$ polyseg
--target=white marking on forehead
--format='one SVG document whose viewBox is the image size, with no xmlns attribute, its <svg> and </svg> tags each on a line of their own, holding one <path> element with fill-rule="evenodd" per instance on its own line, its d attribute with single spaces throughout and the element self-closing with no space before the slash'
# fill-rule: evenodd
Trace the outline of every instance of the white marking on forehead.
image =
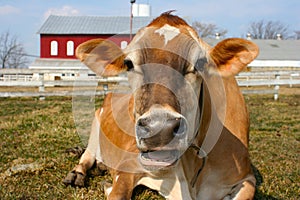
<svg viewBox="0 0 300 200">
<path fill-rule="evenodd" d="M 179 34 L 180 34 L 180 30 L 178 28 L 171 26 L 167 24 L 165 25 L 159 29 L 158 29 L 154 32 L 160 34 L 160 36 L 163 35 L 165 39 L 165 44 L 166 46 L 168 42 L 174 38 Z"/>
</svg>

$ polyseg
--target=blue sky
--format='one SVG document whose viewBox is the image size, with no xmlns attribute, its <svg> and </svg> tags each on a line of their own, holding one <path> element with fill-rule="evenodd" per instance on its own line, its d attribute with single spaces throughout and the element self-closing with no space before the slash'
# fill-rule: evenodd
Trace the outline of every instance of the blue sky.
<svg viewBox="0 0 300 200">
<path fill-rule="evenodd" d="M 289 25 L 290 31 L 300 30 L 300 0 L 204 0 L 174 0 L 170 1 L 164 0 L 137 0 L 137 3 L 150 3 L 152 16 L 156 16 L 165 11 L 172 10 L 177 10 L 174 14 L 184 17 L 190 22 L 197 21 L 216 24 L 221 28 L 228 29 L 227 37 L 240 37 L 247 32 L 247 28 L 250 22 L 260 20 L 271 20 L 280 21 L 285 24 Z M 130 0 L 90 0 L 86 1 L 78 0 L 69 1 L 63 0 L 0 0 L 0 34 L 9 30 L 12 35 L 16 35 L 21 43 L 25 46 L 25 49 L 28 54 L 39 55 L 39 35 L 36 33 L 46 19 L 50 14 L 67 15 L 88 15 L 111 16 L 129 16 L 130 10 Z"/>
</svg>

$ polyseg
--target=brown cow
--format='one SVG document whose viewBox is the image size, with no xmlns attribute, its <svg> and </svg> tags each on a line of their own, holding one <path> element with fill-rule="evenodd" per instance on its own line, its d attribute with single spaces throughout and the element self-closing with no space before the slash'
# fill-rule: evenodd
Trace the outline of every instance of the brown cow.
<svg viewBox="0 0 300 200">
<path fill-rule="evenodd" d="M 222 41 L 212 48 L 202 41 L 191 27 L 182 19 L 167 12 L 155 19 L 146 27 L 139 30 L 130 45 L 123 51 L 110 42 L 98 39 L 89 41 L 78 46 L 76 56 L 98 75 L 105 76 L 117 75 L 127 69 L 129 82 L 132 88 L 132 94 L 107 94 L 102 107 L 96 112 L 87 149 L 82 156 L 78 165 L 69 173 L 64 182 L 68 184 L 83 186 L 86 174 L 95 161 L 108 167 L 113 179 L 112 187 L 106 189 L 108 199 L 130 199 L 134 188 L 138 185 L 144 185 L 158 191 L 168 199 L 253 199 L 256 181 L 252 171 L 248 151 L 248 136 L 249 120 L 243 97 L 238 87 L 234 76 L 256 57 L 258 53 L 258 47 L 250 41 L 235 38 Z"/>
</svg>

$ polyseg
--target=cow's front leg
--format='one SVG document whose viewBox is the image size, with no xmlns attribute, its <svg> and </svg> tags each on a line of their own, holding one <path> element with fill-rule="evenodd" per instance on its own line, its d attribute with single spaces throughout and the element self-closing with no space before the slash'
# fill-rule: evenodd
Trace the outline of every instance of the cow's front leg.
<svg viewBox="0 0 300 200">
<path fill-rule="evenodd" d="M 85 151 L 81 157 L 79 163 L 73 170 L 69 172 L 65 179 L 63 181 L 64 184 L 69 185 L 73 185 L 81 187 L 83 187 L 85 182 L 85 178 L 88 170 L 92 167 L 95 162 L 96 158 L 96 155 L 100 155 L 99 131 L 100 130 L 99 125 L 99 121 L 98 123 L 97 117 L 95 117 L 92 124 L 90 137 L 89 140 L 87 149 Z"/>
<path fill-rule="evenodd" d="M 136 181 L 140 179 L 142 175 L 140 174 L 129 173 L 121 172 L 117 172 L 112 174 L 113 178 L 113 183 L 111 187 L 105 189 L 105 192 L 108 200 L 130 200 L 132 195 L 133 190 L 138 182 Z"/>
<path fill-rule="evenodd" d="M 233 189 L 231 194 L 225 197 L 224 200 L 252 200 L 254 197 L 255 191 L 255 187 L 256 181 L 254 177 L 255 176 L 250 175 L 240 183 L 236 185 Z"/>
<path fill-rule="evenodd" d="M 63 181 L 66 185 L 73 185 L 81 187 L 83 187 L 85 182 L 85 178 L 88 170 L 92 167 L 95 161 L 95 157 L 93 155 L 90 151 L 86 150 L 82 156 L 79 163 L 76 167 L 74 167 L 72 171 L 71 170 Z"/>
</svg>

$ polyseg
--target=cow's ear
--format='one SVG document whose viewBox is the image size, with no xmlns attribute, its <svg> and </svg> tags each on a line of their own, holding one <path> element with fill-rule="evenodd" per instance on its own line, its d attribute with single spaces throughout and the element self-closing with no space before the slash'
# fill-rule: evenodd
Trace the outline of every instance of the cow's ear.
<svg viewBox="0 0 300 200">
<path fill-rule="evenodd" d="M 113 76 L 118 74 L 126 70 L 126 66 L 124 64 L 124 55 L 121 49 L 114 43 L 110 41 L 101 39 L 94 39 L 83 43 L 78 46 L 76 50 L 76 54 L 77 58 L 91 69 L 95 73 L 100 76 Z"/>
<path fill-rule="evenodd" d="M 234 38 L 230 38 L 232 39 L 227 39 L 220 42 L 213 48 L 210 51 L 210 56 L 213 61 L 215 65 L 208 71 L 217 71 L 222 77 L 226 77 L 233 76 L 237 74 L 241 71 L 251 62 L 256 58 L 259 52 L 258 46 L 252 42 L 244 39 Z"/>
</svg>

